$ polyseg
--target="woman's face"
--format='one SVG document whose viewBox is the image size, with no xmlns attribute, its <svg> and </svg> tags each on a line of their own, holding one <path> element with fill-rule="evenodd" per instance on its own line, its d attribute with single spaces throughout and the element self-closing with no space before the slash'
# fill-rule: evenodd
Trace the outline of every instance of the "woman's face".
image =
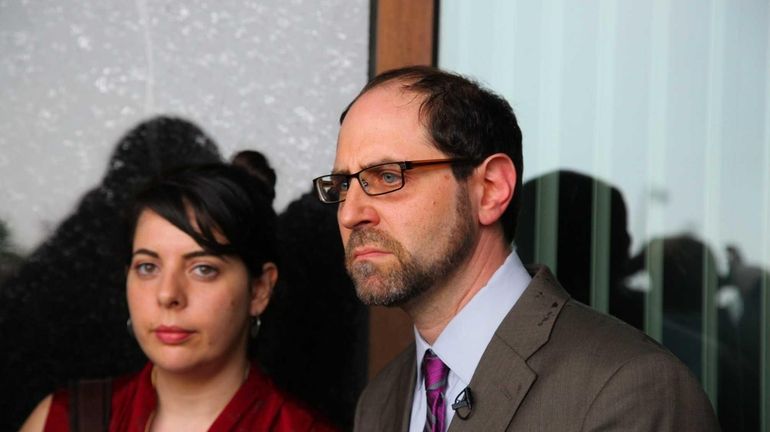
<svg viewBox="0 0 770 432">
<path fill-rule="evenodd" d="M 139 215 L 133 241 L 132 259 L 127 278 L 127 297 L 134 333 L 142 349 L 158 368 L 176 372 L 210 371 L 230 365 L 240 365 L 245 358 L 250 316 L 261 314 L 268 302 L 275 276 L 275 265 L 265 264 L 265 274 L 250 280 L 246 266 L 238 257 L 213 255 L 203 250 L 191 237 L 151 210 L 146 209 Z"/>
</svg>

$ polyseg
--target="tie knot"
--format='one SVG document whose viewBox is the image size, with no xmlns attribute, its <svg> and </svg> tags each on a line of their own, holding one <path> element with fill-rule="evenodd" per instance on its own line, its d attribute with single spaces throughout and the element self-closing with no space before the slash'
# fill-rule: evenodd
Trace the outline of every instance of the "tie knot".
<svg viewBox="0 0 770 432">
<path fill-rule="evenodd" d="M 422 363 L 422 370 L 425 382 L 425 387 L 427 391 L 438 390 L 442 391 L 446 388 L 449 369 L 432 350 L 428 349 L 425 354 Z"/>
</svg>

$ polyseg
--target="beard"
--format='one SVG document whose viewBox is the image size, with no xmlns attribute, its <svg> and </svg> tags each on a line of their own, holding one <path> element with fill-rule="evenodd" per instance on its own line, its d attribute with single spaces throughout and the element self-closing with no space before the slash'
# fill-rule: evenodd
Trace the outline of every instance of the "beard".
<svg viewBox="0 0 770 432">
<path fill-rule="evenodd" d="M 462 184 L 457 194 L 454 222 L 447 230 L 446 243 L 430 256 L 416 256 L 408 251 L 402 244 L 386 233 L 376 228 L 365 228 L 353 230 L 346 246 L 346 268 L 355 286 L 358 298 L 366 305 L 393 306 L 400 306 L 414 299 L 450 278 L 471 252 L 477 229 L 472 217 L 467 189 Z M 395 264 L 376 264 L 370 261 L 354 261 L 353 250 L 364 245 L 378 247 L 391 253 L 397 259 Z M 435 242 L 437 238 L 424 238 L 422 242 Z"/>
</svg>

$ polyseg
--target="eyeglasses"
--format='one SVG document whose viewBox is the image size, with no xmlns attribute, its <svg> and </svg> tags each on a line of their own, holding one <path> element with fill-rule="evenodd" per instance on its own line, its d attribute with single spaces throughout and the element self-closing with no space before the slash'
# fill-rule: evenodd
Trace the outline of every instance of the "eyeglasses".
<svg viewBox="0 0 770 432">
<path fill-rule="evenodd" d="M 370 196 L 382 195 L 396 191 L 404 187 L 405 182 L 404 171 L 411 170 L 419 167 L 443 164 L 449 164 L 470 163 L 468 159 L 435 159 L 431 160 L 422 160 L 384 163 L 368 167 L 352 174 L 332 174 L 318 177 L 313 180 L 317 196 L 321 202 L 332 204 L 344 201 L 350 186 L 351 179 L 356 178 L 364 192 Z"/>
</svg>

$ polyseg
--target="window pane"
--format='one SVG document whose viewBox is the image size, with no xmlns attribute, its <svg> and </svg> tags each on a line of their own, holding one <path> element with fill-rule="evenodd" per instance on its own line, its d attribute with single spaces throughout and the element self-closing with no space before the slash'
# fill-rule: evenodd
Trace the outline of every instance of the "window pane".
<svg viewBox="0 0 770 432">
<path fill-rule="evenodd" d="M 574 297 L 628 321 L 664 343 L 696 373 L 713 402 L 726 430 L 768 430 L 769 393 L 767 316 L 770 304 L 767 292 L 770 252 L 770 8 L 765 0 L 737 2 L 684 0 L 643 2 L 554 0 L 541 2 L 501 0 L 482 2 L 444 0 L 440 7 L 439 66 L 475 77 L 505 97 L 515 110 L 524 134 L 524 200 L 516 246 L 525 261 L 539 261 L 554 267 L 561 281 Z"/>
</svg>

